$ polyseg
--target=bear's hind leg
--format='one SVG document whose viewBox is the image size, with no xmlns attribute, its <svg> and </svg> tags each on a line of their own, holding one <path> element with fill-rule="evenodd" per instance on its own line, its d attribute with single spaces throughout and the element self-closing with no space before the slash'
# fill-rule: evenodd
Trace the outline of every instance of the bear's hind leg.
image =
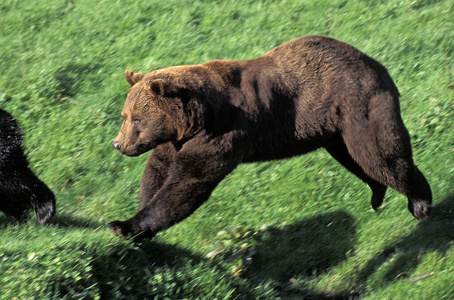
<svg viewBox="0 0 454 300">
<path fill-rule="evenodd" d="M 431 208 L 432 198 L 432 194 L 430 186 L 424 176 L 416 166 L 414 166 L 413 180 L 411 180 L 411 185 L 407 188 L 409 192 L 407 196 L 408 198 L 408 208 L 415 218 L 422 219 L 426 217 L 430 214 Z"/>
<path fill-rule="evenodd" d="M 345 145 L 341 139 L 335 145 L 326 147 L 326 149 L 330 155 L 334 158 L 343 166 L 348 170 L 359 178 L 364 182 L 368 184 L 372 191 L 371 204 L 374 210 L 378 210 L 382 203 L 387 189 L 387 186 L 380 183 L 373 179 L 365 173 L 363 169 L 356 163 L 350 155 Z"/>
<path fill-rule="evenodd" d="M 370 156 L 362 157 L 358 160 L 361 167 L 372 178 L 382 186 L 388 186 L 408 197 L 408 209 L 416 219 L 422 219 L 429 216 L 432 199 L 430 187 L 426 179 L 414 164 L 411 156 L 401 156 L 393 155 L 386 158 L 380 155 L 380 150 L 373 154 L 372 152 L 362 151 L 362 154 L 371 154 Z M 356 151 L 361 152 L 361 143 L 358 141 L 352 149 L 352 154 Z M 374 196 L 371 198 L 373 207 L 381 201 Z M 378 196 L 381 191 L 380 188 L 375 188 Z M 374 186 L 371 187 L 374 192 Z"/>
<path fill-rule="evenodd" d="M 415 218 L 421 219 L 429 215 L 432 199 L 431 190 L 427 181 L 414 164 L 412 154 L 410 136 L 401 118 L 397 95 L 393 96 L 384 92 L 374 96 L 370 101 L 368 116 L 359 117 L 355 116 L 346 117 L 346 121 L 343 127 L 342 137 L 350 155 L 361 167 L 365 173 L 379 183 L 390 187 L 409 198 L 408 208 Z"/>
<path fill-rule="evenodd" d="M 372 170 L 380 180 L 395 190 L 404 195 L 408 198 L 408 209 L 416 219 L 422 219 L 429 216 L 431 208 L 432 198 L 432 194 L 431 189 L 425 177 L 414 164 L 411 156 L 399 157 L 389 157 L 381 161 L 377 160 Z"/>
<path fill-rule="evenodd" d="M 35 187 L 34 194 L 31 199 L 33 208 L 34 208 L 37 218 L 40 224 L 44 225 L 48 224 L 55 214 L 56 212 L 56 204 L 55 197 L 52 191 L 42 182 L 36 178 L 36 182 Z"/>
</svg>

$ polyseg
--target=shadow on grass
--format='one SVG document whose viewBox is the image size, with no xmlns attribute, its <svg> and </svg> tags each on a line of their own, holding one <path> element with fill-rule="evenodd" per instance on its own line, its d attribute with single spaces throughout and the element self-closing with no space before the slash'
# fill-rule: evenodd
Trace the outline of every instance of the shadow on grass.
<svg viewBox="0 0 454 300">
<path fill-rule="evenodd" d="M 98 222 L 94 222 L 86 219 L 65 214 L 56 214 L 53 219 L 52 219 L 50 224 L 68 228 L 85 228 L 96 229 L 100 227 L 105 226 L 105 224 Z"/>
<path fill-rule="evenodd" d="M 322 294 L 303 288 L 291 288 L 291 282 L 296 282 L 296 278 L 316 276 L 339 264 L 346 259 L 356 243 L 356 231 L 354 218 L 349 214 L 343 211 L 337 211 L 331 213 L 321 214 L 299 222 L 293 223 L 280 229 L 272 228 L 263 234 L 256 247 L 257 253 L 256 263 L 252 267 L 249 273 L 250 280 L 257 283 L 266 280 L 272 281 L 281 298 L 302 299 L 347 299 L 352 298 L 352 294 L 348 293 L 336 294 Z"/>
<path fill-rule="evenodd" d="M 257 253 L 254 263 L 244 277 L 233 277 L 228 267 L 218 261 L 213 261 L 187 250 L 153 240 L 139 245 L 123 241 L 116 242 L 101 253 L 94 253 L 95 259 L 92 263 L 92 278 L 101 292 L 101 299 L 147 299 L 151 297 L 178 299 L 218 298 L 251 299 L 271 299 L 275 297 L 298 299 L 345 299 L 344 295 L 322 295 L 309 290 L 292 290 L 287 286 L 293 276 L 310 276 L 321 273 L 345 260 L 356 241 L 356 232 L 353 218 L 348 213 L 340 211 L 331 213 L 318 215 L 309 219 L 280 228 L 271 228 L 254 236 Z M 273 286 L 266 285 L 271 281 Z"/>
<path fill-rule="evenodd" d="M 227 271 L 221 267 L 213 265 L 206 259 L 190 251 L 179 248 L 173 245 L 168 245 L 157 242 L 148 242 L 138 246 L 132 244 L 128 246 L 123 243 L 110 249 L 108 253 L 99 255 L 92 264 L 95 281 L 101 292 L 101 299 L 197 299 L 201 297 L 204 299 L 217 298 L 228 293 L 235 299 L 256 299 L 255 294 L 249 287 L 230 277 Z"/>
<path fill-rule="evenodd" d="M 19 224 L 26 224 L 31 221 L 33 222 L 37 222 L 35 212 L 33 209 L 29 209 L 18 219 L 16 218 L 11 215 L 7 214 L 2 211 L 0 211 L 0 229 L 9 226 Z"/>
<path fill-rule="evenodd" d="M 420 222 L 417 227 L 413 232 L 396 243 L 387 247 L 378 255 L 369 261 L 363 269 L 358 273 L 358 286 L 365 286 L 370 277 L 377 272 L 379 268 L 385 267 L 383 274 L 379 274 L 378 285 L 372 289 L 385 285 L 398 279 L 406 278 L 411 281 L 418 280 L 431 274 L 422 274 L 412 278 L 408 278 L 410 273 L 418 266 L 420 258 L 428 252 L 437 251 L 443 254 L 451 247 L 454 240 L 454 193 L 432 208 L 432 213 L 430 217 Z"/>
<path fill-rule="evenodd" d="M 1 211 L 0 213 L 0 229 L 2 229 L 6 227 L 11 225 L 12 224 L 17 224 L 21 222 L 12 217 L 4 214 Z"/>
<path fill-rule="evenodd" d="M 82 218 L 66 214 L 57 213 L 51 220 L 49 224 L 52 225 L 57 225 L 61 227 L 74 228 L 88 228 L 95 229 L 105 225 L 99 222 L 95 222 Z M 29 222 L 37 222 L 34 210 L 29 210 L 20 221 L 10 216 L 4 214 L 0 212 L 0 229 L 15 224 L 26 224 Z"/>
</svg>

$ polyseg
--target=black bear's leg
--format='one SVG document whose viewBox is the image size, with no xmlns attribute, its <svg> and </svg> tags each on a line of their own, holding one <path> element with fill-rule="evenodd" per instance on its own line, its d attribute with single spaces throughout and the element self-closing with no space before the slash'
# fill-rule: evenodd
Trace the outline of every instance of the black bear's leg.
<svg viewBox="0 0 454 300">
<path fill-rule="evenodd" d="M 168 175 L 168 169 L 170 164 L 174 159 L 177 151 L 176 151 L 175 147 L 170 143 L 160 145 L 153 150 L 146 163 L 145 169 L 142 178 L 140 186 L 140 191 L 139 200 L 140 198 L 139 210 L 146 206 L 153 197 L 156 192 L 161 188 L 164 182 Z"/>
<path fill-rule="evenodd" d="M 15 165 L 17 174 L 9 174 L 7 181 L 3 181 L 2 183 L 7 189 L 0 187 L 0 210 L 14 217 L 19 220 L 26 216 L 26 211 L 32 207 L 35 211 L 39 222 L 43 225 L 47 224 L 51 220 L 55 213 L 56 204 L 54 194 L 43 182 L 39 180 L 33 172 L 25 165 L 19 166 Z"/>
<path fill-rule="evenodd" d="M 18 199 L 17 195 L 13 195 L 9 192 L 10 191 L 6 192 L 0 190 L 0 211 L 1 211 L 7 215 L 13 217 L 17 220 L 21 220 L 25 217 L 25 213 L 29 207 L 24 204 L 28 204 L 16 200 Z"/>
<path fill-rule="evenodd" d="M 55 214 L 56 210 L 56 204 L 55 197 L 52 191 L 41 181 L 33 174 L 30 174 L 33 176 L 32 180 L 32 184 L 31 188 L 33 192 L 33 194 L 30 201 L 35 211 L 38 220 L 40 224 L 44 225 L 48 223 L 52 219 Z"/>
<path fill-rule="evenodd" d="M 368 184 L 372 191 L 371 204 L 374 210 L 378 210 L 382 203 L 387 189 L 387 186 L 380 183 L 373 179 L 365 173 L 363 169 L 356 163 L 350 155 L 345 145 L 342 140 L 340 140 L 332 146 L 325 147 L 329 154 L 339 162 L 343 166 L 348 170 L 359 178 L 364 182 Z"/>
</svg>

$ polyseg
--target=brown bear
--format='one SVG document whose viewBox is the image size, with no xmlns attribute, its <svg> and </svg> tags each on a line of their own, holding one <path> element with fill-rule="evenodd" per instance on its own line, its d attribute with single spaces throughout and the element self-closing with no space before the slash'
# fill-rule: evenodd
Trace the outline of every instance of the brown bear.
<svg viewBox="0 0 454 300">
<path fill-rule="evenodd" d="M 108 224 L 113 233 L 122 236 L 132 235 L 136 239 L 149 238 L 187 217 L 206 201 L 218 183 L 240 163 L 289 158 L 323 147 L 340 163 L 372 188 L 372 208 L 377 209 L 381 204 L 388 186 L 408 197 L 408 209 L 418 220 L 426 217 L 430 212 L 432 197 L 430 186 L 423 175 L 414 164 L 409 134 L 400 116 L 399 93 L 387 70 L 378 62 L 348 44 L 323 36 L 306 36 L 286 43 L 255 59 L 241 61 L 217 60 L 198 65 L 170 67 L 143 75 L 125 71 L 125 78 L 131 86 L 122 113 L 124 122 L 112 145 L 123 155 L 136 156 L 153 149 L 146 165 L 140 187 L 140 204 L 138 213 L 129 220 L 112 222 Z"/>
</svg>

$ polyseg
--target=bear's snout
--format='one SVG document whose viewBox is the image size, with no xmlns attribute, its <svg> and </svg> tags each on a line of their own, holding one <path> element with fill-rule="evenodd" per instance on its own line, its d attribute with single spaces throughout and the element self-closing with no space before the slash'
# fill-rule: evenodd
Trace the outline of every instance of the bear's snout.
<svg viewBox="0 0 454 300">
<path fill-rule="evenodd" d="M 122 147 L 120 144 L 114 141 L 113 140 L 112 145 L 113 147 L 119 151 L 121 151 Z"/>
</svg>

